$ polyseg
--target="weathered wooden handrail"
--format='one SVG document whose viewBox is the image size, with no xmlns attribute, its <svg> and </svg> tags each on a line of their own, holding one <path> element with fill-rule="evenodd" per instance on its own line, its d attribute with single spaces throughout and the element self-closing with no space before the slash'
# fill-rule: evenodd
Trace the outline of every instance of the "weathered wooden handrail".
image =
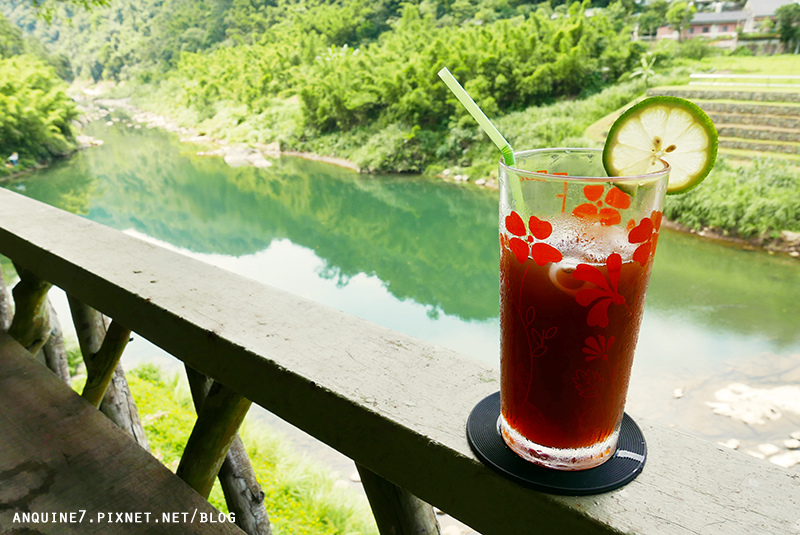
<svg viewBox="0 0 800 535">
<path fill-rule="evenodd" d="M 611 493 L 585 497 L 558 497 L 523 488 L 482 465 L 471 452 L 465 436 L 466 417 L 477 402 L 499 388 L 497 370 L 460 355 L 183 256 L 5 190 L 0 190 L 0 252 L 88 305 L 107 314 L 207 376 L 301 428 L 407 492 L 441 508 L 485 535 L 517 533 L 601 533 L 670 534 L 793 533 L 800 524 L 798 474 L 663 426 L 653 425 L 631 407 L 648 440 L 649 456 L 643 473 L 629 485 Z"/>
</svg>

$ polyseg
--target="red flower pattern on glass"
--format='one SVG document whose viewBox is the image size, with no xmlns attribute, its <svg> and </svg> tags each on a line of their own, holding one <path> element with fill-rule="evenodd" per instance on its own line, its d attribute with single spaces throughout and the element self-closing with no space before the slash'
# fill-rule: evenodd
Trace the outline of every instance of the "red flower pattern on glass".
<svg viewBox="0 0 800 535">
<path fill-rule="evenodd" d="M 618 291 L 618 284 L 622 266 L 621 256 L 617 253 L 613 253 L 607 258 L 606 265 L 608 276 L 608 281 L 598 267 L 587 264 L 579 264 L 573 272 L 573 277 L 578 280 L 589 282 L 598 287 L 582 289 L 576 293 L 576 300 L 582 307 L 591 306 L 587 319 L 587 325 L 592 326 L 607 327 L 609 322 L 608 309 L 611 304 L 621 305 L 625 304 L 625 298 Z"/>
<path fill-rule="evenodd" d="M 529 232 L 526 228 L 525 223 L 517 212 L 513 211 L 505 219 L 505 225 L 508 232 L 514 235 L 509 241 L 509 247 L 519 262 L 524 263 L 530 255 L 540 267 L 550 262 L 560 262 L 563 256 L 557 249 L 548 244 L 534 240 L 544 240 L 552 234 L 552 225 L 548 222 L 533 216 L 529 218 L 528 226 Z"/>
<path fill-rule="evenodd" d="M 630 196 L 616 187 L 612 187 L 603 198 L 603 194 L 605 190 L 605 186 L 601 184 L 584 186 L 583 191 L 584 195 L 589 202 L 578 205 L 572 212 L 575 216 L 583 219 L 599 221 L 601 224 L 609 226 L 619 224 L 622 219 L 619 210 L 623 210 L 629 208 L 630 204 Z"/>
<path fill-rule="evenodd" d="M 582 397 L 587 398 L 595 398 L 601 395 L 604 383 L 604 377 L 598 372 L 594 370 L 576 370 L 575 376 L 572 379 L 573 383 Z"/>
<path fill-rule="evenodd" d="M 609 351 L 615 339 L 616 338 L 612 336 L 607 339 L 602 334 L 595 337 L 587 337 L 585 340 L 586 347 L 583 348 L 582 352 L 586 354 L 585 360 L 588 361 L 599 359 L 607 361 L 609 357 Z"/>
<path fill-rule="evenodd" d="M 643 218 L 639 224 L 630 230 L 628 237 L 629 242 L 633 244 L 640 244 L 635 251 L 633 255 L 633 260 L 639 262 L 643 267 L 654 254 L 662 217 L 661 211 L 653 211 L 650 218 Z"/>
</svg>

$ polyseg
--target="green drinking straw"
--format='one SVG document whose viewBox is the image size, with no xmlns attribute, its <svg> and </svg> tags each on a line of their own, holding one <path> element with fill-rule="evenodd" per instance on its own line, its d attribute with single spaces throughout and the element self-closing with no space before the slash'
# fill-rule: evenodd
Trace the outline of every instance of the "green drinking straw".
<svg viewBox="0 0 800 535">
<path fill-rule="evenodd" d="M 516 164 L 514 156 L 513 150 L 507 140 L 504 138 L 493 124 L 446 67 L 438 72 L 439 76 L 495 144 L 500 150 L 503 156 L 506 165 L 512 166 Z"/>
<path fill-rule="evenodd" d="M 438 74 L 448 87 L 500 150 L 506 165 L 513 167 L 516 163 L 512 147 L 483 112 L 445 66 Z M 530 212 L 525 202 L 520 180 L 516 173 L 511 172 L 509 180 L 509 184 L 515 204 L 526 222 Z"/>
</svg>

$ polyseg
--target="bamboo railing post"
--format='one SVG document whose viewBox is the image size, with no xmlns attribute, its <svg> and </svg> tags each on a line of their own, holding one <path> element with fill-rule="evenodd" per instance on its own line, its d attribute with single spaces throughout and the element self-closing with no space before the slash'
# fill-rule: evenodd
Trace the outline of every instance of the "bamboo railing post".
<svg viewBox="0 0 800 535">
<path fill-rule="evenodd" d="M 229 511 L 235 514 L 235 521 L 238 526 L 249 535 L 271 535 L 271 524 L 264 503 L 264 494 L 258 482 L 243 443 L 237 432 L 232 442 L 218 475 Z M 188 366 L 185 366 L 195 408 L 198 415 L 213 381 L 210 378 Z"/>
<path fill-rule="evenodd" d="M 12 292 L 15 304 L 15 312 L 8 333 L 33 355 L 37 355 L 46 342 L 50 332 L 49 313 L 47 294 L 52 285 L 27 269 L 15 264 L 15 268 L 21 280 L 15 286 Z"/>
<path fill-rule="evenodd" d="M 198 414 L 197 420 L 185 448 L 176 473 L 181 478 L 203 497 L 207 498 L 235 436 L 251 404 L 250 401 L 220 383 L 213 381 Z"/>
<path fill-rule="evenodd" d="M 432 506 L 361 465 L 356 463 L 357 468 L 379 530 L 382 535 L 440 535 L 440 527 L 434 513 Z"/>
<path fill-rule="evenodd" d="M 68 295 L 70 308 L 80 347 L 87 369 L 87 376 L 90 369 L 107 370 L 109 360 L 120 360 L 116 353 L 121 352 L 130 335 L 130 331 L 120 326 L 115 328 L 104 351 L 100 352 L 107 337 L 105 319 L 101 313 Z M 118 426 L 127 432 L 143 448 L 149 452 L 149 446 L 143 427 L 139 418 L 138 411 L 127 384 L 122 365 L 117 363 L 109 380 L 104 379 L 89 389 L 94 397 L 103 383 L 108 384 L 99 409 Z M 107 352 L 110 356 L 103 357 Z"/>
</svg>

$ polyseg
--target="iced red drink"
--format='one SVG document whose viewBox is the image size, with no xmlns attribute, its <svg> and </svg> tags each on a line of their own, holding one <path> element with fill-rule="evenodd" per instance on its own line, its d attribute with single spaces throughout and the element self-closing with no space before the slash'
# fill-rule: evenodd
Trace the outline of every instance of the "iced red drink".
<svg viewBox="0 0 800 535">
<path fill-rule="evenodd" d="M 501 203 L 500 218 L 501 430 L 504 440 L 516 453 L 533 462 L 553 468 L 572 470 L 591 468 L 608 459 L 615 450 L 658 232 L 668 171 L 623 180 L 603 178 L 596 152 L 586 149 L 550 151 L 530 151 L 518 154 L 516 170 L 501 164 Z"/>
</svg>

